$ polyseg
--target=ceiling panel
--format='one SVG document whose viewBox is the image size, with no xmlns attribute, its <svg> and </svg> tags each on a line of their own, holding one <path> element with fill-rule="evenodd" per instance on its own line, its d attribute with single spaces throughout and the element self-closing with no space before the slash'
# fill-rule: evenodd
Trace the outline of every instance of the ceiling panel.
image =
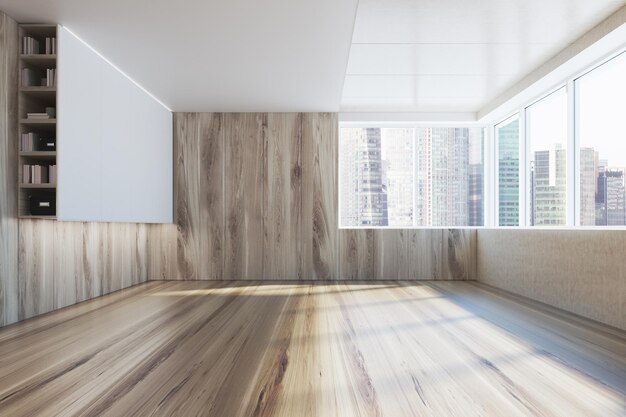
<svg viewBox="0 0 626 417">
<path fill-rule="evenodd" d="M 475 0 L 360 0 L 357 15 L 341 105 L 342 111 L 447 111 L 477 111 L 562 50 L 579 37 L 626 4 L 626 0 Z"/>
<path fill-rule="evenodd" d="M 360 0 L 353 39 L 353 43 L 512 43 L 516 44 L 533 43 L 566 43 L 578 37 L 624 4 L 622 0 L 454 0 Z"/>
<path fill-rule="evenodd" d="M 518 48 L 503 44 L 352 44 L 348 66 L 347 75 L 387 74 L 418 75 L 438 74 L 459 75 L 510 75 L 517 74 L 520 70 L 526 72 L 534 68 L 549 58 L 553 54 L 544 52 L 542 48 Z M 553 50 L 559 47 L 552 45 L 545 45 L 553 47 L 547 49 Z"/>
<path fill-rule="evenodd" d="M 344 97 L 408 97 L 431 98 L 465 98 L 486 97 L 493 86 L 499 87 L 506 82 L 506 77 L 476 75 L 419 75 L 415 76 L 393 75 L 351 75 L 346 77 L 344 88 Z"/>
</svg>

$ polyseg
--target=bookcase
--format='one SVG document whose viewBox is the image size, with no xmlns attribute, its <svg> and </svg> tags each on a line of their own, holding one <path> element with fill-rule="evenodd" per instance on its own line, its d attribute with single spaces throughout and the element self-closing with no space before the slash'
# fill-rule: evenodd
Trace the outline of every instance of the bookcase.
<svg viewBox="0 0 626 417">
<path fill-rule="evenodd" d="M 19 60 L 19 93 L 18 106 L 19 120 L 18 139 L 19 147 L 18 180 L 18 213 L 21 218 L 39 218 L 56 219 L 57 172 L 56 168 L 57 154 L 56 140 L 57 136 L 57 120 L 56 116 L 57 98 L 57 85 L 56 81 L 57 57 L 56 43 L 57 35 L 57 26 L 53 24 L 21 24 L 19 28 L 20 55 Z"/>
</svg>

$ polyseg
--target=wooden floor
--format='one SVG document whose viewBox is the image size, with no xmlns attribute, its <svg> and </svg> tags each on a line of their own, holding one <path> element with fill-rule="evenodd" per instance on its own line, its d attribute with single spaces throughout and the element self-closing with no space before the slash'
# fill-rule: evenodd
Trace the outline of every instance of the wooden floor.
<svg viewBox="0 0 626 417">
<path fill-rule="evenodd" d="M 329 417 L 374 416 L 621 416 L 626 416 L 626 334 L 472 283 L 452 282 L 404 283 L 390 282 L 334 284 L 222 282 L 152 282 L 78 305 L 0 330 L 0 415 L 5 416 L 135 416 L 320 416 Z"/>
</svg>

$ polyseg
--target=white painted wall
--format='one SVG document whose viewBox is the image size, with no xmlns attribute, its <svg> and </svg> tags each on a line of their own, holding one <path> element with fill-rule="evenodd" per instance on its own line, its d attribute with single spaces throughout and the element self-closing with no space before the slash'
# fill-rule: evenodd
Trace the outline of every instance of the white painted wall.
<svg viewBox="0 0 626 417">
<path fill-rule="evenodd" d="M 57 113 L 58 173 L 57 218 L 63 221 L 85 221 L 159 223 L 171 223 L 173 216 L 173 138 L 172 113 L 66 29 L 58 27 L 58 84 Z"/>
</svg>

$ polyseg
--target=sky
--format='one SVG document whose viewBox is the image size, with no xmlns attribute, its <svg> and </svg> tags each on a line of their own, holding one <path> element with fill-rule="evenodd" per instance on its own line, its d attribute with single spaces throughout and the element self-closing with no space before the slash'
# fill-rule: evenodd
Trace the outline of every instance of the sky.
<svg viewBox="0 0 626 417">
<path fill-rule="evenodd" d="M 580 147 L 594 147 L 600 154 L 600 159 L 608 159 L 609 166 L 626 166 L 626 52 L 579 79 L 578 84 L 580 125 Z"/>
</svg>

